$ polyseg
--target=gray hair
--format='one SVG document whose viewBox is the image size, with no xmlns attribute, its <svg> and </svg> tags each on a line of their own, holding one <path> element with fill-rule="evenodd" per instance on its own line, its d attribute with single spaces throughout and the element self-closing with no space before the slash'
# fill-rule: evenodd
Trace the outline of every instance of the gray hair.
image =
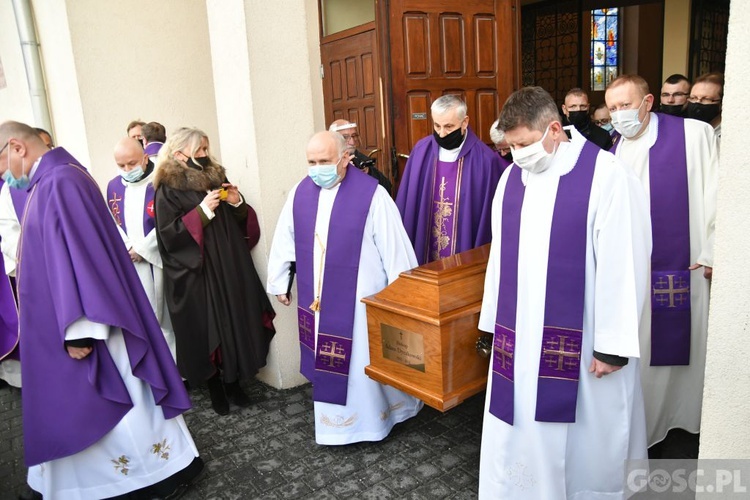
<svg viewBox="0 0 750 500">
<path fill-rule="evenodd" d="M 540 86 L 522 88 L 514 92 L 506 101 L 500 114 L 498 128 L 506 132 L 513 129 L 524 126 L 532 130 L 544 132 L 550 123 L 561 120 L 558 109 L 550 94 Z"/>
<path fill-rule="evenodd" d="M 444 95 L 436 99 L 431 106 L 431 112 L 435 114 L 441 115 L 452 109 L 456 109 L 458 119 L 463 120 L 467 114 L 467 105 L 461 98 L 455 95 L 449 94 L 448 95 Z"/>
<path fill-rule="evenodd" d="M 501 143 L 504 139 L 505 135 L 504 131 L 503 131 L 498 128 L 499 120 L 498 118 L 491 126 L 489 131 L 490 137 L 493 143 L 497 144 Z"/>
<path fill-rule="evenodd" d="M 339 158 L 343 157 L 344 152 L 346 152 L 347 148 L 347 143 L 342 134 L 338 132 L 330 132 L 333 137 L 335 141 L 336 146 Z"/>
</svg>

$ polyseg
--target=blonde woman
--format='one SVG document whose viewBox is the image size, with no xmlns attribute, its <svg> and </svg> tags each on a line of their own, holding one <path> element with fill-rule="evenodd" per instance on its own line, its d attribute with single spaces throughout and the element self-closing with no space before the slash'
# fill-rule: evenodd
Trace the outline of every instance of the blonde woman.
<svg viewBox="0 0 750 500">
<path fill-rule="evenodd" d="M 236 186 L 228 182 L 225 170 L 210 154 L 208 138 L 204 132 L 193 128 L 181 128 L 170 137 L 159 152 L 154 183 L 157 238 L 164 265 L 166 299 L 175 332 L 177 352 L 177 366 L 193 388 L 207 382 L 214 411 L 222 416 L 229 413 L 229 401 L 244 408 L 252 403 L 240 387 L 239 380 L 252 378 L 265 363 L 269 343 L 274 333 L 272 321 L 275 314 L 255 269 L 247 240 L 256 242 L 259 235 L 256 217 Z"/>
</svg>

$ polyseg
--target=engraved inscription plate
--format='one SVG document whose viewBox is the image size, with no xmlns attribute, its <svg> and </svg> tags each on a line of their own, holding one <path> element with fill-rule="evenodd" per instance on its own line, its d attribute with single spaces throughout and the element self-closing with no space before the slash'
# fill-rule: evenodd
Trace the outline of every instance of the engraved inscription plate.
<svg viewBox="0 0 750 500">
<path fill-rule="evenodd" d="M 385 324 L 381 324 L 383 358 L 402 364 L 424 373 L 425 372 L 424 349 L 424 342 L 422 334 L 407 331 Z"/>
<path fill-rule="evenodd" d="M 421 112 L 414 112 L 416 113 L 412 113 L 412 120 L 426 120 L 427 118 L 427 113 Z"/>
</svg>

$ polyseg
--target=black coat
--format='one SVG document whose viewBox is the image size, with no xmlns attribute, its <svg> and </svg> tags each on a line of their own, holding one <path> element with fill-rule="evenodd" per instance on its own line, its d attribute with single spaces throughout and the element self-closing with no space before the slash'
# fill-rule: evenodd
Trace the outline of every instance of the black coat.
<svg viewBox="0 0 750 500">
<path fill-rule="evenodd" d="M 218 188 L 226 179 L 223 167 L 213 164 L 200 171 L 175 161 L 160 166 L 155 183 L 155 218 L 158 244 L 164 267 L 165 297 L 175 333 L 178 369 L 191 385 L 199 385 L 212 376 L 217 365 L 221 367 L 224 381 L 229 382 L 252 377 L 265 365 L 270 341 L 274 333 L 272 321 L 275 314 L 254 266 L 246 240 L 246 232 L 249 207 L 244 201 L 238 208 L 221 201 L 215 212 L 215 217 L 209 221 L 201 218 L 198 206 L 206 195 L 207 190 Z"/>
</svg>

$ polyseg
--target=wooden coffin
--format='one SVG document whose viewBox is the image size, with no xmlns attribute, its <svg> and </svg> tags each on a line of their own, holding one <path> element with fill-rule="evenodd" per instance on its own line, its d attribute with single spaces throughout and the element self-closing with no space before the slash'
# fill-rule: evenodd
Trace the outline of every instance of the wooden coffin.
<svg viewBox="0 0 750 500">
<path fill-rule="evenodd" d="M 379 293 L 362 300 L 366 305 L 369 335 L 370 365 L 365 368 L 366 374 L 376 381 L 393 386 L 420 399 L 430 406 L 441 411 L 450 409 L 486 387 L 489 359 L 481 357 L 476 351 L 476 343 L 479 336 L 478 323 L 489 251 L 489 245 L 475 249 L 401 273 L 399 278 Z"/>
</svg>

